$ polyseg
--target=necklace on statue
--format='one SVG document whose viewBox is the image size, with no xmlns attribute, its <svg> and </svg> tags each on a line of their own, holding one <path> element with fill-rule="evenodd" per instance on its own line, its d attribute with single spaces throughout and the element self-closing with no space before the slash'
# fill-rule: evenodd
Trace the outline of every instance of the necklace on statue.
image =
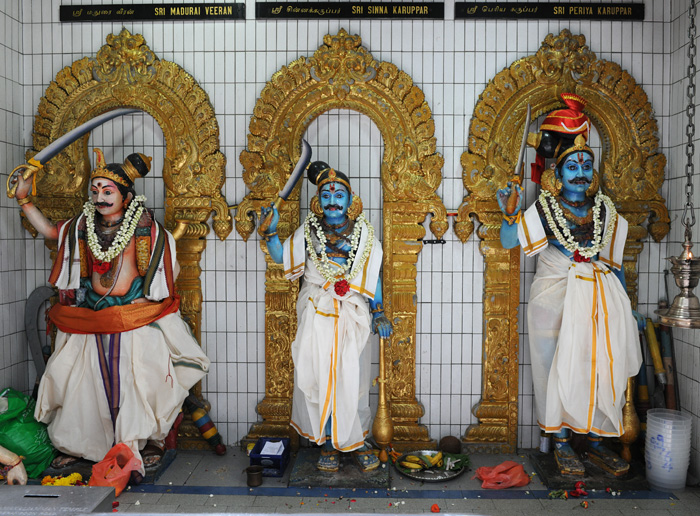
<svg viewBox="0 0 700 516">
<path fill-rule="evenodd" d="M 562 195 L 557 195 L 557 199 L 559 202 L 575 208 L 580 208 L 586 206 L 587 204 L 591 204 L 589 200 L 585 199 L 580 201 L 571 200 Z"/>
<path fill-rule="evenodd" d="M 115 269 L 117 264 L 118 258 L 114 258 L 110 263 L 109 270 L 100 276 L 100 284 L 105 288 L 110 288 L 114 285 L 115 279 Z"/>
<path fill-rule="evenodd" d="M 107 225 L 103 224 L 104 221 L 99 221 L 95 226 L 95 233 L 97 237 L 98 242 L 102 251 L 106 251 L 112 244 L 119 229 L 120 225 L 119 223 L 115 224 L 111 224 Z"/>
<path fill-rule="evenodd" d="M 590 205 L 585 216 L 579 216 L 572 212 L 569 206 L 576 207 L 584 207 L 587 201 L 569 201 L 560 196 L 557 200 L 562 210 L 565 219 L 577 226 L 588 224 L 593 221 L 593 207 Z M 577 206 L 573 204 L 575 202 Z"/>
<path fill-rule="evenodd" d="M 99 224 L 101 227 L 106 228 L 111 228 L 119 225 L 123 222 L 124 218 L 124 216 L 123 216 L 117 220 L 112 222 L 108 221 L 103 218 L 100 219 Z"/>
<path fill-rule="evenodd" d="M 89 248 L 95 258 L 101 262 L 110 262 L 124 250 L 133 236 L 144 209 L 143 203 L 146 199 L 143 195 L 138 195 L 130 203 L 121 223 L 115 227 L 116 233 L 113 237 L 107 249 L 103 249 L 100 243 L 98 234 L 100 231 L 96 228 L 95 219 L 96 207 L 91 201 L 87 201 L 83 207 L 83 213 L 85 217 L 86 225 L 86 235 Z M 104 227 L 100 229 L 103 235 L 110 232 Z"/>
<path fill-rule="evenodd" d="M 592 209 L 593 227 L 593 238 L 589 245 L 582 246 L 576 239 L 568 225 L 563 209 L 555 197 L 548 191 L 542 190 L 538 199 L 548 225 L 555 237 L 563 247 L 583 261 L 588 261 L 606 247 L 611 241 L 617 217 L 617 213 L 614 204 L 610 198 L 599 192 L 596 195 Z M 606 228 L 601 216 L 601 208 L 604 204 L 609 221 Z"/>
<path fill-rule="evenodd" d="M 333 285 L 343 282 L 346 286 L 351 278 L 351 270 L 354 264 L 358 270 L 362 270 L 371 252 L 374 235 L 374 230 L 365 217 L 364 213 L 360 214 L 350 231 L 350 248 L 347 260 L 343 265 L 331 261 L 327 251 L 327 242 L 326 233 L 322 227 L 323 219 L 309 211 L 304 223 L 304 232 L 307 249 L 307 254 L 323 278 Z M 361 255 L 356 257 L 355 255 L 358 250 L 361 233 L 363 226 L 367 231 L 367 242 Z M 320 253 L 316 253 L 315 242 L 319 243 Z"/>
<path fill-rule="evenodd" d="M 355 224 L 350 218 L 339 224 L 330 224 L 321 218 L 321 225 L 328 241 L 330 245 L 335 247 L 339 240 L 345 241 L 350 245 L 351 235 L 353 233 Z"/>
</svg>

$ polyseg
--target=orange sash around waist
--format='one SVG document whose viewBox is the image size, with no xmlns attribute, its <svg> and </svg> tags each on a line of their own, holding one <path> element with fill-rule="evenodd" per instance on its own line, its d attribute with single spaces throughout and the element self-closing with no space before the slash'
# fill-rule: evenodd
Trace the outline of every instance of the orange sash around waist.
<svg viewBox="0 0 700 516">
<path fill-rule="evenodd" d="M 150 302 L 131 304 L 120 306 L 114 306 L 95 311 L 89 308 L 74 307 L 57 304 L 52 307 L 48 314 L 51 322 L 64 333 L 77 334 L 110 334 L 126 332 L 145 326 L 167 315 L 177 312 L 180 304 L 180 296 L 176 295 L 159 302 Z"/>
</svg>

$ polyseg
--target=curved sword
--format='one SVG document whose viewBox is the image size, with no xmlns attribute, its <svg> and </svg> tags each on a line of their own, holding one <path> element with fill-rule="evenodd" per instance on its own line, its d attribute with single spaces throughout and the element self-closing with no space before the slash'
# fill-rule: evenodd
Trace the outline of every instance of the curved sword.
<svg viewBox="0 0 700 516">
<path fill-rule="evenodd" d="M 112 119 L 124 115 L 138 112 L 142 110 L 131 108 L 118 108 L 97 116 L 66 133 L 52 142 L 30 159 L 27 164 L 40 169 L 51 159 L 59 153 L 66 147 L 95 128 Z M 12 186 L 11 181 L 15 174 L 18 170 L 25 169 L 22 173 L 23 179 L 27 180 L 30 176 L 34 174 L 35 170 L 27 168 L 25 163 L 17 167 L 9 174 L 7 182 L 7 195 L 12 199 L 15 195 L 17 185 Z M 32 195 L 36 195 L 36 191 L 35 184 L 33 184 L 32 191 Z"/>
<path fill-rule="evenodd" d="M 518 177 L 518 183 L 520 182 L 521 168 L 522 170 L 524 160 L 525 152 L 527 144 L 527 139 L 529 128 L 531 121 L 531 106 L 529 103 L 527 106 L 527 110 L 520 147 L 518 160 L 514 172 L 514 176 Z"/>
<path fill-rule="evenodd" d="M 312 151 L 310 146 L 306 140 L 302 139 L 301 144 L 301 155 L 296 165 L 282 190 L 279 192 L 274 204 L 277 209 L 281 206 L 282 202 L 287 200 L 298 181 L 301 177 L 309 164 L 312 155 Z M 258 231 L 260 235 L 264 235 L 269 227 L 273 216 L 273 212 L 271 209 L 268 214 L 260 223 Z"/>
<path fill-rule="evenodd" d="M 531 105 L 528 103 L 525 122 L 524 124 L 518 160 L 514 172 L 514 174 L 510 181 L 512 189 L 506 205 L 506 212 L 511 215 L 516 209 L 518 201 L 518 195 L 516 185 L 521 185 L 521 180 L 522 170 L 524 163 L 525 152 L 527 144 L 527 139 L 531 118 Z"/>
</svg>

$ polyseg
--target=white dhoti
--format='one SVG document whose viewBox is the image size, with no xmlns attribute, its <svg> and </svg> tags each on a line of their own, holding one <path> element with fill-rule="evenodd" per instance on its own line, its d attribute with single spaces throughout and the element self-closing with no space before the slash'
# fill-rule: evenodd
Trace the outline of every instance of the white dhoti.
<svg viewBox="0 0 700 516">
<path fill-rule="evenodd" d="M 526 254 L 539 256 L 535 277 L 530 289 L 527 318 L 536 410 L 539 426 L 548 432 L 557 432 L 565 427 L 579 433 L 593 432 L 605 436 L 618 436 L 624 433 L 622 415 L 628 378 L 637 374 L 641 365 L 641 356 L 637 326 L 626 291 L 610 267 L 621 267 L 627 224 L 620 216 L 614 226 L 615 233 L 609 245 L 599 253 L 599 261 L 575 263 L 554 246 L 548 243 L 534 204 L 522 219 L 519 236 Z"/>
<path fill-rule="evenodd" d="M 148 440 L 162 440 L 167 436 L 191 387 L 207 373 L 210 363 L 178 311 L 179 299 L 174 296 L 175 243 L 172 235 L 152 221 L 148 227 L 150 250 L 149 264 L 138 294 L 151 302 L 107 307 L 99 310 L 56 304 L 49 313 L 49 318 L 58 328 L 54 351 L 49 360 L 40 384 L 35 412 L 36 419 L 47 424 L 49 436 L 54 446 L 61 452 L 99 462 L 116 443 L 125 443 L 140 460 L 140 451 Z M 83 214 L 62 224 L 59 234 L 59 250 L 50 279 L 58 289 L 71 291 L 80 287 L 82 265 L 92 257 L 86 255 L 88 246 L 75 245 L 81 240 L 80 222 Z M 143 460 L 140 472 L 144 474 Z"/>
<path fill-rule="evenodd" d="M 371 318 L 366 297 L 373 298 L 378 279 L 382 256 L 381 247 L 378 242 L 367 242 L 367 232 L 363 230 L 357 253 L 360 257 L 365 245 L 371 245 L 371 254 L 362 270 L 353 269 L 348 292 L 341 297 L 336 293 L 332 284 L 322 277 L 311 260 L 306 260 L 303 226 L 284 244 L 285 272 L 288 279 L 304 276 L 297 304 L 298 325 L 296 338 L 292 344 L 292 356 L 294 364 L 294 391 L 291 424 L 299 434 L 320 445 L 327 440 L 325 426 L 330 417 L 332 446 L 341 451 L 349 451 L 362 447 L 372 419 L 369 404 L 370 374 L 370 352 L 368 344 L 371 328 Z"/>
<path fill-rule="evenodd" d="M 628 378 L 637 374 L 641 365 L 641 358 L 636 321 L 633 316 L 629 299 L 620 282 L 603 263 L 574 263 L 554 246 L 550 246 L 540 254 L 536 275 L 532 285 L 528 307 L 529 338 L 538 422 L 547 432 L 555 432 L 566 426 L 578 433 L 594 432 L 601 435 L 620 436 L 623 432 L 622 412 Z"/>
<path fill-rule="evenodd" d="M 115 443 L 123 443 L 129 446 L 137 458 L 141 458 L 139 451 L 145 446 L 147 440 L 161 440 L 166 437 L 177 416 L 190 388 L 207 373 L 209 362 L 178 312 L 167 315 L 149 325 L 126 332 L 111 335 L 69 334 L 58 330 L 54 352 L 49 360 L 40 385 L 35 415 L 38 420 L 48 424 L 48 431 L 53 445 L 61 452 L 99 462 Z"/>
</svg>

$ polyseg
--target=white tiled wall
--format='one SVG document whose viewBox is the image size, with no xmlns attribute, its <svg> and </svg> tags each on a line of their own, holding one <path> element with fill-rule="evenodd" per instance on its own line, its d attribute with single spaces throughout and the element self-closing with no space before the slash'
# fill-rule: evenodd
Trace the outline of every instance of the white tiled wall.
<svg viewBox="0 0 700 516">
<path fill-rule="evenodd" d="M 254 1 L 247 1 L 246 21 L 127 23 L 129 31 L 142 34 L 153 51 L 162 59 L 174 61 L 192 74 L 211 97 L 219 122 L 222 150 L 227 157 L 225 195 L 231 205 L 240 201 L 246 193 L 238 156 L 245 147 L 248 123 L 258 95 L 273 73 L 301 55 L 309 56 L 321 45 L 323 36 L 343 28 L 362 37 L 363 43 L 377 60 L 391 61 L 411 76 L 425 94 L 435 121 L 438 149 L 445 158 L 440 194 L 448 211 L 455 211 L 464 195 L 459 158 L 464 151 L 473 109 L 488 80 L 514 60 L 535 53 L 546 35 L 566 28 L 584 36 L 597 57 L 617 62 L 631 73 L 648 94 L 658 120 L 662 146 L 669 160 L 668 180 L 662 191 L 675 217 L 682 208 L 683 176 L 684 91 L 686 7 L 677 0 L 646 0 L 646 18 L 644 22 L 552 21 L 454 21 L 452 1 L 446 1 L 446 21 L 254 21 Z M 481 367 L 483 262 L 475 237 L 463 246 L 449 229 L 443 246 L 426 246 L 418 262 L 417 395 L 426 408 L 425 422 L 433 438 L 461 434 L 474 420 L 470 411 L 481 392 Z M 203 388 L 213 407 L 212 415 L 227 443 L 237 442 L 257 419 L 255 407 L 264 393 L 264 263 L 255 234 L 246 244 L 235 232 L 223 243 L 210 234 L 203 260 L 203 345 L 213 363 Z M 22 160 L 24 150 L 31 146 L 33 117 L 43 91 L 61 68 L 86 55 L 93 56 L 109 33 L 119 33 L 122 23 L 62 24 L 57 21 L 59 0 L 14 1 L 2 13 L 6 29 L 3 38 L 7 66 L 1 66 L 6 95 L 2 109 L 5 131 L 1 136 L 7 170 Z M 23 238 L 16 212 L 5 198 L 0 205 L 3 215 L 0 242 L 2 251 L 21 249 L 14 261 L 0 261 L 3 320 L 2 339 L 16 346 L 1 345 L 0 379 L 26 390 L 31 380 L 17 327 L 12 323 L 21 312 L 22 301 L 33 288 L 45 283 L 49 262 L 42 243 Z M 314 121 L 306 135 L 314 150 L 314 159 L 322 159 L 349 174 L 374 223 L 380 225 L 381 191 L 378 179 L 382 147 L 379 131 L 366 116 L 350 112 L 331 112 Z M 119 161 L 134 149 L 154 156 L 155 170 L 136 187 L 146 192 L 151 206 L 163 206 L 163 188 L 159 170 L 164 152 L 161 130 L 147 114 L 113 121 L 91 135 L 90 145 L 104 147 L 108 161 Z M 640 258 L 640 312 L 651 315 L 663 290 L 662 259 L 676 246 L 647 242 Z M 700 391 L 696 363 L 700 361 L 696 332 L 675 332 L 682 371 L 683 407 L 700 417 Z M 531 376 L 521 309 L 520 447 L 534 447 L 538 431 L 533 424 Z M 528 287 L 535 265 L 533 260 L 523 260 L 523 310 L 526 306 Z M 679 225 L 674 223 L 670 242 L 681 241 Z M 306 187 L 303 200 L 310 198 Z"/>
<path fill-rule="evenodd" d="M 24 330 L 24 305 L 27 295 L 26 281 L 27 273 L 24 261 L 26 244 L 23 230 L 19 223 L 17 204 L 3 193 L 0 197 L 0 390 L 9 387 L 24 391 L 30 390 L 30 368 Z M 22 38 L 23 20 L 22 4 L 21 0 L 9 0 L 0 4 L 0 48 L 2 63 L 0 67 L 0 163 L 4 171 L 8 171 L 23 162 L 26 143 L 22 137 L 23 117 L 24 113 L 22 104 L 24 55 Z"/>
<path fill-rule="evenodd" d="M 665 195 L 670 207 L 672 225 L 667 244 L 661 256 L 661 261 L 665 264 L 670 263 L 662 258 L 671 255 L 679 255 L 682 249 L 681 245 L 684 240 L 684 228 L 681 223 L 684 208 L 686 201 L 686 128 L 687 122 L 686 107 L 688 103 L 686 91 L 688 83 L 687 77 L 688 59 L 687 55 L 689 43 L 688 34 L 688 2 L 674 2 L 670 20 L 671 43 L 668 51 L 670 55 L 670 74 L 669 78 L 670 102 L 669 110 L 670 126 L 670 135 L 667 139 L 667 155 L 669 162 L 665 187 Z M 691 467 L 696 476 L 700 473 L 700 373 L 700 330 L 684 330 L 674 329 L 673 334 L 679 382 L 681 410 L 693 414 L 693 433 Z M 700 137 L 700 127 L 696 114 L 694 122 L 697 126 L 694 138 L 696 149 L 694 160 L 695 174 L 693 203 L 695 207 L 695 215 L 700 223 L 700 191 L 697 179 L 700 168 L 697 144 Z M 698 255 L 698 244 L 700 240 L 700 224 L 696 224 L 693 229 L 694 254 Z M 670 274 L 669 279 L 669 287 L 671 299 L 679 292 Z M 698 106 L 697 97 L 694 105 Z M 669 266 L 664 265 L 657 270 Z"/>
</svg>

